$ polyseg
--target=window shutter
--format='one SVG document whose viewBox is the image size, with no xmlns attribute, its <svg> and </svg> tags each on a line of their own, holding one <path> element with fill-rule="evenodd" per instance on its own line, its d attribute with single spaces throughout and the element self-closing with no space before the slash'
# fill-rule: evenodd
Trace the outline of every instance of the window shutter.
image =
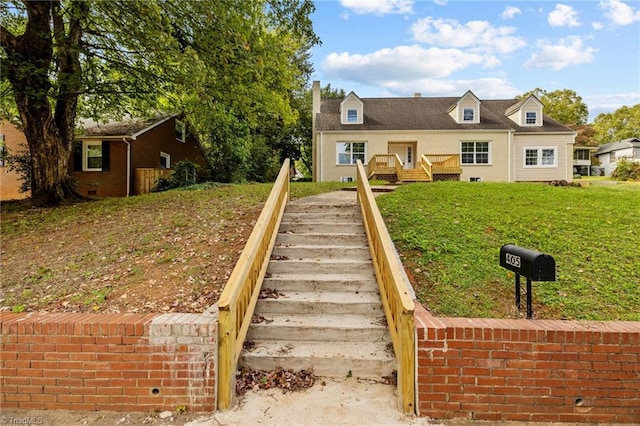
<svg viewBox="0 0 640 426">
<path fill-rule="evenodd" d="M 110 141 L 103 141 L 102 144 L 102 171 L 110 171 Z"/>
<path fill-rule="evenodd" d="M 82 165 L 83 161 L 82 154 L 82 142 L 74 142 L 73 147 L 73 171 L 82 171 L 83 169 Z"/>
</svg>

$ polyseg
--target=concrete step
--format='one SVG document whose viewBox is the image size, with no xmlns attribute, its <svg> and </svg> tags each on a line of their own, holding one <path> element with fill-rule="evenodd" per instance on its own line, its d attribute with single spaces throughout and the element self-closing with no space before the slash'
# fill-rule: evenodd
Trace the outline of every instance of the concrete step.
<svg viewBox="0 0 640 426">
<path fill-rule="evenodd" d="M 385 316 L 359 315 L 346 314 L 333 316 L 312 314 L 271 314 L 263 316 L 264 321 L 251 324 L 246 340 L 283 341 L 301 341 L 362 342 L 388 342 L 389 338 Z"/>
<path fill-rule="evenodd" d="M 308 234 L 308 233 L 315 234 L 346 234 L 350 233 L 357 234 L 365 234 L 365 229 L 364 224 L 348 223 L 314 223 L 310 222 L 300 223 L 281 223 L 279 230 L 279 233 Z"/>
<path fill-rule="evenodd" d="M 309 233 L 303 234 L 297 233 L 279 233 L 276 239 L 275 245 L 278 246 L 307 245 L 326 246 L 331 246 L 340 245 L 344 247 L 349 247 L 367 245 L 368 247 L 368 241 L 365 233 L 349 233 L 339 234 Z"/>
<path fill-rule="evenodd" d="M 282 223 L 302 223 L 310 221 L 311 222 L 348 223 L 362 223 L 362 218 L 361 213 L 349 210 L 349 212 L 326 212 L 290 213 L 285 211 L 283 216 Z"/>
<path fill-rule="evenodd" d="M 298 245 L 294 246 L 277 246 L 273 248 L 271 260 L 312 260 L 343 259 L 350 259 L 360 261 L 371 260 L 370 250 L 367 246 L 353 247 L 346 248 L 342 246 L 324 246 L 320 247 L 311 245 Z"/>
<path fill-rule="evenodd" d="M 342 342 L 338 345 L 332 342 L 314 341 L 294 341 L 290 342 L 253 340 L 252 348 L 243 350 L 239 362 L 240 367 L 270 371 L 278 367 L 295 370 L 312 369 L 315 375 L 330 377 L 345 377 L 349 375 L 357 377 L 381 377 L 391 374 L 393 370 L 397 370 L 396 361 L 389 343 L 381 342 Z"/>
<path fill-rule="evenodd" d="M 360 213 L 360 207 L 355 203 L 334 203 L 330 201 L 319 203 L 288 203 L 285 209 L 285 214 L 292 213 Z"/>
<path fill-rule="evenodd" d="M 379 315 L 384 313 L 378 292 L 319 292 L 303 291 L 295 292 L 276 289 L 283 294 L 276 299 L 272 298 L 259 299 L 255 309 L 255 315 L 265 316 L 272 313 L 285 314 L 323 314 L 330 315 L 345 314 L 368 315 Z"/>
<path fill-rule="evenodd" d="M 303 272 L 309 274 L 354 274 L 366 279 L 368 278 L 375 279 L 375 276 L 371 260 L 333 259 L 326 260 L 270 260 L 266 273 L 274 274 L 297 273 Z"/>
<path fill-rule="evenodd" d="M 314 292 L 320 291 L 327 292 L 337 292 L 352 293 L 365 291 L 374 292 L 378 291 L 377 283 L 375 279 L 365 278 L 356 274 L 305 274 L 302 272 L 294 274 L 273 274 L 264 280 L 263 284 L 263 288 L 267 288 L 276 289 L 283 292 L 297 292 L 301 291 Z"/>
</svg>

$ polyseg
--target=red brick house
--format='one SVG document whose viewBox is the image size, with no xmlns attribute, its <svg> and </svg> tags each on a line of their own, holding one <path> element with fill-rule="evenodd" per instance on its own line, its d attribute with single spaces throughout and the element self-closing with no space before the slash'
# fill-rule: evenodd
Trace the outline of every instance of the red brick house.
<svg viewBox="0 0 640 426">
<path fill-rule="evenodd" d="M 106 197 L 137 195 L 149 192 L 158 177 L 167 175 L 172 166 L 183 160 L 188 160 L 200 166 L 202 173 L 208 173 L 210 166 L 203 147 L 184 121 L 175 114 L 156 117 L 152 119 L 112 123 L 85 128 L 81 135 L 77 135 L 70 164 L 70 175 L 78 181 L 78 193 L 89 196 Z"/>
<path fill-rule="evenodd" d="M 16 172 L 10 169 L 6 160 L 6 155 L 18 155 L 28 151 L 27 142 L 24 133 L 11 123 L 4 120 L 0 122 L 0 200 L 22 199 L 30 196 L 30 192 L 20 192 L 20 188 L 22 183 L 20 175 Z"/>
</svg>

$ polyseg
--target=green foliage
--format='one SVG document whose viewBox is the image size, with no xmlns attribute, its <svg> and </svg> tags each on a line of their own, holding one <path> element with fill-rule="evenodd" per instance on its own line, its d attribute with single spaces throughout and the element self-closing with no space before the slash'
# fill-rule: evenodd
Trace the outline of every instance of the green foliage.
<svg viewBox="0 0 640 426">
<path fill-rule="evenodd" d="M 575 125 L 577 126 L 586 124 L 588 117 L 588 108 L 580 96 L 573 90 L 565 89 L 548 92 L 543 89 L 537 88 L 518 97 L 518 99 L 523 99 L 531 95 L 536 96 L 544 105 L 544 113 L 558 121 L 566 125 Z"/>
<path fill-rule="evenodd" d="M 598 115 L 593 122 L 593 127 L 596 132 L 594 139 L 600 144 L 609 143 L 640 136 L 640 103 L 630 107 L 626 106 L 621 107 L 612 113 L 603 113 Z"/>
<path fill-rule="evenodd" d="M 556 187 L 548 185 L 516 183 L 501 184 L 491 183 L 437 182 L 430 184 L 413 184 L 400 187 L 394 193 L 378 196 L 377 201 L 404 264 L 417 281 L 416 292 L 419 300 L 436 314 L 448 316 L 513 318 L 517 315 L 514 309 L 513 274 L 498 265 L 499 248 L 504 244 L 511 243 L 552 255 L 556 261 L 557 279 L 553 282 L 533 283 L 534 313 L 538 318 L 612 320 L 640 320 L 640 288 L 636 285 L 640 280 L 640 271 L 637 267 L 637 239 L 640 234 L 640 185 L 617 185 L 613 187 Z"/>
<path fill-rule="evenodd" d="M 630 159 L 626 158 L 622 158 L 618 160 L 616 168 L 613 173 L 612 176 L 614 179 L 622 181 L 640 181 L 640 162 L 634 161 Z"/>
<path fill-rule="evenodd" d="M 20 182 L 20 186 L 19 191 L 23 193 L 29 191 L 31 187 L 32 177 L 33 172 L 31 165 L 31 158 L 25 146 L 19 154 L 6 154 L 5 159 L 8 169 L 18 174 Z"/>
<path fill-rule="evenodd" d="M 199 166 L 188 160 L 184 160 L 175 164 L 174 170 L 168 178 L 162 177 L 158 179 L 152 191 L 153 192 L 162 192 L 170 189 L 186 187 L 196 184 L 198 180 L 198 176 Z"/>
</svg>

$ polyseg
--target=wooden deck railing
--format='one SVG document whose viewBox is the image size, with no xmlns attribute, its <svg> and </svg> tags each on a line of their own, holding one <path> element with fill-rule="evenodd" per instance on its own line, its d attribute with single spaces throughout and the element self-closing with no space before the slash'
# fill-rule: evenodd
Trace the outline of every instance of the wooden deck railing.
<svg viewBox="0 0 640 426">
<path fill-rule="evenodd" d="M 433 173 L 461 173 L 460 162 L 460 154 L 427 154 L 428 159 L 431 161 L 434 170 L 438 171 Z"/>
<path fill-rule="evenodd" d="M 403 269 L 390 236 L 377 206 L 362 163 L 357 160 L 357 187 L 358 201 L 362 211 L 377 280 L 389 328 L 398 365 L 398 384 L 399 406 L 404 413 L 415 413 L 415 344 L 414 303 L 409 292 L 409 284 L 405 280 Z"/>
<path fill-rule="evenodd" d="M 218 409 L 229 409 L 235 396 L 235 373 L 237 364 L 252 317 L 280 224 L 286 204 L 289 198 L 289 161 L 287 158 L 283 164 L 275 183 L 242 253 L 218 301 L 219 317 L 218 394 Z"/>
<path fill-rule="evenodd" d="M 403 173 L 404 167 L 403 163 L 397 154 L 375 154 L 368 163 L 369 179 L 375 174 L 395 174 L 398 181 L 400 181 Z"/>
</svg>

